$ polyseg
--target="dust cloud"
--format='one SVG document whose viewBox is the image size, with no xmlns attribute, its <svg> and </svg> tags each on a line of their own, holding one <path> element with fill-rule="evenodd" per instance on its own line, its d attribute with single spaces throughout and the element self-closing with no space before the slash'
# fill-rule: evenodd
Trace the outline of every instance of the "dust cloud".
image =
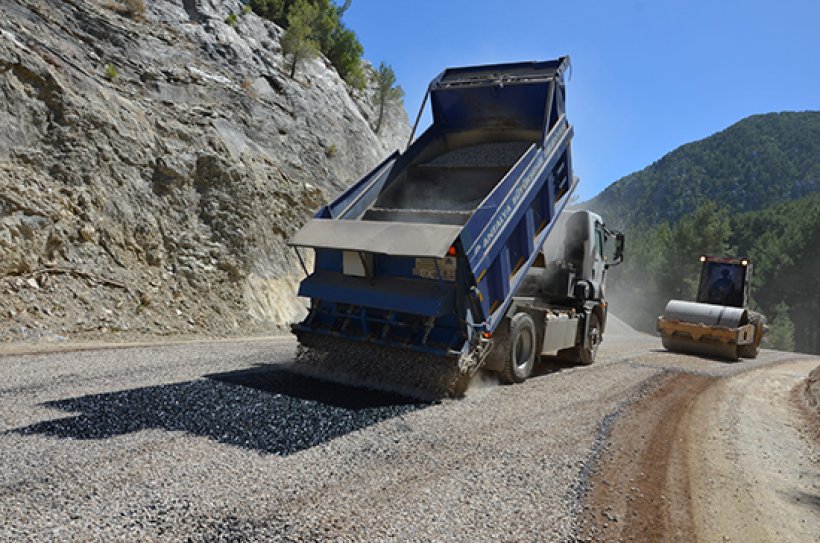
<svg viewBox="0 0 820 543">
<path fill-rule="evenodd" d="M 468 387 L 464 394 L 467 397 L 478 394 L 488 389 L 494 388 L 501 385 L 501 382 L 497 373 L 492 372 L 485 370 L 479 370 L 471 379 Z"/>
</svg>

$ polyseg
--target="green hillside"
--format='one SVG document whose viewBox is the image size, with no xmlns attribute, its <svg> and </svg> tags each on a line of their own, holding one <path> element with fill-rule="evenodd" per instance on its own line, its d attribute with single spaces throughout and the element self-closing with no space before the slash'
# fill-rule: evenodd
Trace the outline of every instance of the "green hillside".
<svg viewBox="0 0 820 543">
<path fill-rule="evenodd" d="M 777 203 L 796 199 L 820 190 L 820 111 L 777 113 L 751 116 L 708 138 L 681 146 L 646 168 L 618 180 L 585 205 L 603 213 L 610 222 L 623 227 L 638 224 L 655 224 L 665 221 L 673 223 L 707 201 L 715 201 L 733 213 L 760 210 Z"/>
<path fill-rule="evenodd" d="M 820 354 L 820 230 L 820 112 L 803 112 L 752 116 L 709 138 L 679 148 L 647 168 L 618 181 L 585 206 L 602 213 L 608 222 L 624 228 L 627 238 L 626 262 L 612 271 L 608 291 L 613 311 L 641 330 L 654 331 L 655 320 L 669 299 L 694 299 L 699 267 L 698 254 L 745 255 L 753 261 L 754 271 L 751 306 L 767 315 L 770 330 L 767 347 Z"/>
<path fill-rule="evenodd" d="M 753 279 L 753 299 L 759 307 L 766 308 L 770 314 L 786 313 L 795 326 L 794 337 L 794 346 L 797 351 L 820 353 L 820 257 L 820 191 L 800 199 L 772 206 L 762 211 L 743 213 L 732 218 L 732 232 L 731 243 L 738 247 L 739 253 L 749 255 L 755 263 L 755 275 Z"/>
</svg>

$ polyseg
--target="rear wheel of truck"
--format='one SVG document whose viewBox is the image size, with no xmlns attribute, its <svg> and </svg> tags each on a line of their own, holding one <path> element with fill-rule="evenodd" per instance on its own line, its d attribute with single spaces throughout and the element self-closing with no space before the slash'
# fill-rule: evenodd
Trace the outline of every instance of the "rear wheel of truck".
<svg viewBox="0 0 820 543">
<path fill-rule="evenodd" d="M 531 375 L 535 361 L 536 349 L 536 330 L 532 318 L 526 313 L 521 312 L 513 316 L 510 322 L 508 348 L 507 356 L 500 374 L 505 383 L 520 383 L 524 381 Z"/>
</svg>

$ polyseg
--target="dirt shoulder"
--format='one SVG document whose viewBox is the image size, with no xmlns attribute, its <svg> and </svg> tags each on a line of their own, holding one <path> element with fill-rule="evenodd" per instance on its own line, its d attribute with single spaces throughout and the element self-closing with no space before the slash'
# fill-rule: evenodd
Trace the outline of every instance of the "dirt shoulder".
<svg viewBox="0 0 820 543">
<path fill-rule="evenodd" d="M 817 448 L 803 414 L 792 401 L 792 391 L 818 363 L 815 357 L 757 369 L 731 378 L 717 378 L 681 373 L 671 375 L 653 392 L 631 406 L 613 425 L 611 434 L 591 476 L 584 511 L 584 537 L 598 541 L 808 541 L 820 531 L 818 457 Z"/>
<path fill-rule="evenodd" d="M 140 336 L 114 341 L 101 339 L 97 340 L 89 340 L 50 342 L 41 341 L 0 343 L 0 356 L 11 356 L 109 349 L 117 349 L 137 347 L 182 345 L 187 344 L 264 341 L 283 341 L 288 342 L 293 341 L 291 334 L 274 335 L 236 336 L 221 337 L 199 336 Z"/>
<path fill-rule="evenodd" d="M 813 438 L 820 447 L 820 364 L 812 370 L 808 377 L 793 389 L 793 400 L 803 414 Z"/>
</svg>

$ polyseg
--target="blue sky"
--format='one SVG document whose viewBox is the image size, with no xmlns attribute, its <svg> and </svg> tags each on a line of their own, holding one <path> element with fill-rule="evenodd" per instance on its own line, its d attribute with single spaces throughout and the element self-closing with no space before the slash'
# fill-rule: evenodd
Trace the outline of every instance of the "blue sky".
<svg viewBox="0 0 820 543">
<path fill-rule="evenodd" d="M 575 127 L 573 150 L 575 173 L 581 177 L 580 197 L 587 200 L 621 177 L 646 166 L 682 144 L 708 136 L 749 115 L 777 111 L 820 109 L 820 0 L 780 1 L 734 0 L 570 1 L 475 0 L 471 1 L 389 0 L 355 0 L 343 19 L 358 35 L 369 61 L 390 63 L 406 93 L 406 106 L 412 123 L 429 81 L 446 67 L 511 61 L 551 59 L 569 53 L 573 66 L 568 86 L 568 117 Z"/>
</svg>

